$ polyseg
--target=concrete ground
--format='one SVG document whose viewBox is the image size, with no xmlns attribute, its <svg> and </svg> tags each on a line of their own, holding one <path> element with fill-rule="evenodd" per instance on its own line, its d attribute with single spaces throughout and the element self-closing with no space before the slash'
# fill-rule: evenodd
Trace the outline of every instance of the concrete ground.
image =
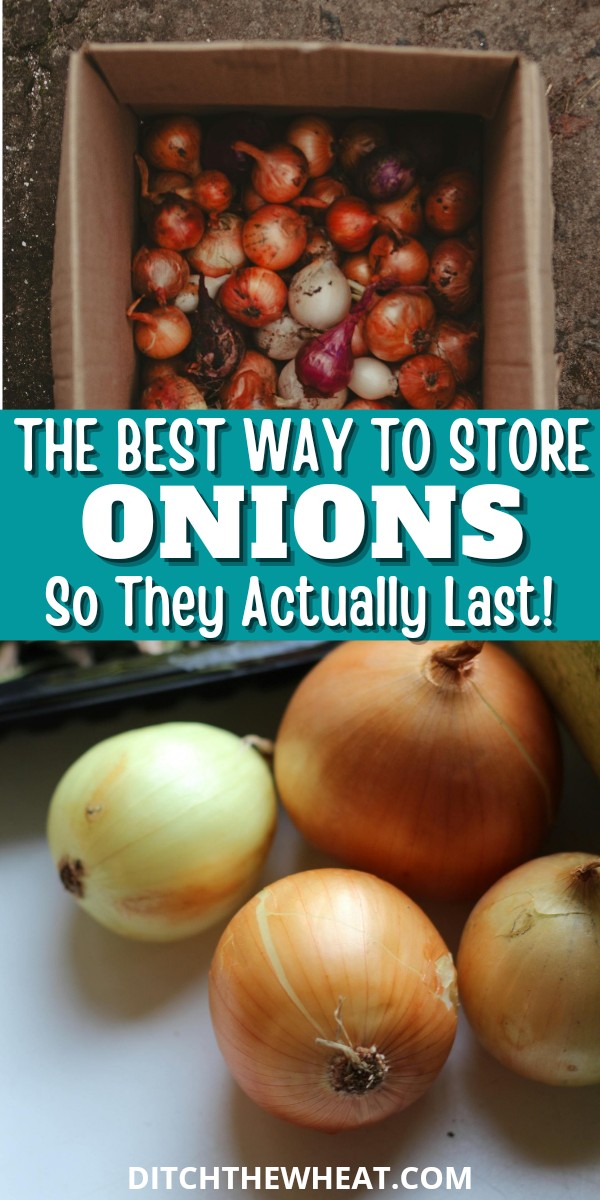
<svg viewBox="0 0 600 1200">
<path fill-rule="evenodd" d="M 409 4 L 395 0 L 210 0 L 5 0 L 5 369 L 6 403 L 11 407 L 48 407 L 52 392 L 49 335 L 49 305 L 54 213 L 68 53 L 86 41 L 200 40 L 270 38 L 318 39 L 521 51 L 539 62 L 547 79 L 554 152 L 555 232 L 555 278 L 557 298 L 557 349 L 562 358 L 561 404 L 566 407 L 599 407 L 600 329 L 596 266 L 600 161 L 600 8 L 597 0 L 417 0 Z"/>
</svg>

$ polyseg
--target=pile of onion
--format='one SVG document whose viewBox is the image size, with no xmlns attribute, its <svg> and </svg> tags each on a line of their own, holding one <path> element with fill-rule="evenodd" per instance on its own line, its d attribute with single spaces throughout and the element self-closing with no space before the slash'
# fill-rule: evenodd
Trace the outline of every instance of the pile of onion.
<svg viewBox="0 0 600 1200">
<path fill-rule="evenodd" d="M 503 1064 L 522 1075 L 547 1084 L 578 1086 L 600 1083 L 600 856 L 581 853 L 558 853 L 526 863 L 498 881 L 480 900 L 467 922 L 460 945 L 458 967 L 460 995 L 469 1022 L 486 1049 Z"/>
<path fill-rule="evenodd" d="M 266 857 L 275 828 L 276 804 L 271 773 L 257 749 L 229 732 L 203 724 L 173 723 L 125 732 L 94 745 L 67 770 L 53 794 L 48 819 L 49 846 L 63 886 L 85 911 L 116 933 L 143 940 L 168 941 L 195 934 L 234 910 L 248 891 Z"/>
<path fill-rule="evenodd" d="M 322 869 L 286 877 L 265 888 L 232 919 L 219 942 L 210 971 L 210 1007 L 217 1040 L 234 1078 L 249 1096 L 270 1113 L 302 1126 L 332 1132 L 368 1125 L 407 1107 L 422 1095 L 437 1076 L 451 1048 L 456 1030 L 456 986 L 451 954 L 427 917 L 406 895 L 371 875 L 337 869 Z"/>
<path fill-rule="evenodd" d="M 198 386 L 207 406 L 335 408 L 359 401 L 408 408 L 470 407 L 479 401 L 481 248 L 477 222 L 481 203 L 479 165 L 464 147 L 473 130 L 466 117 L 448 121 L 440 114 L 405 115 L 402 119 L 334 121 L 313 113 L 300 114 L 282 125 L 247 112 L 214 118 L 179 114 L 153 117 L 143 123 L 141 153 L 134 155 L 140 177 L 140 214 L 147 244 L 138 249 L 132 268 L 133 289 L 140 300 L 127 311 L 135 326 L 135 344 L 144 356 L 181 356 L 176 374 Z M 257 346 L 276 362 L 277 393 L 246 372 L 232 380 L 244 352 Z M 140 403 L 184 407 L 194 402 L 189 388 L 171 386 L 168 393 L 144 395 Z M 360 301 L 368 288 L 368 302 L 356 321 L 350 306 Z M 192 317 L 192 335 L 175 312 Z M 457 391 L 465 382 L 473 386 L 468 396 Z"/>
<path fill-rule="evenodd" d="M 371 871 L 415 894 L 450 900 L 478 896 L 502 874 L 535 853 L 554 819 L 561 775 L 559 742 L 554 718 L 538 686 L 515 660 L 492 643 L 349 642 L 335 649 L 305 677 L 291 699 L 277 735 L 274 764 L 278 793 L 293 822 L 312 843 L 351 866 Z"/>
</svg>

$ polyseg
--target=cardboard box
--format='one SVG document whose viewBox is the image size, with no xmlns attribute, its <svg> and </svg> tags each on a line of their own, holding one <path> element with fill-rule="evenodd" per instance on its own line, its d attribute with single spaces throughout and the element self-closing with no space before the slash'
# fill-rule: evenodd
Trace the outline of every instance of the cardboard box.
<svg viewBox="0 0 600 1200">
<path fill-rule="evenodd" d="M 128 408 L 135 400 L 136 365 L 130 326 L 124 315 L 131 297 L 130 262 L 137 239 L 137 186 L 133 157 L 137 142 L 139 117 L 169 111 L 210 112 L 252 108 L 285 112 L 318 110 L 339 115 L 396 110 L 431 110 L 481 115 L 486 121 L 484 183 L 484 279 L 485 343 L 483 389 L 487 408 L 548 408 L 556 405 L 553 295 L 551 269 L 552 227 L 549 136 L 543 82 L 537 66 L 518 55 L 341 44 L 234 43 L 90 44 L 71 57 L 59 186 L 52 306 L 52 336 L 57 408 Z"/>
</svg>

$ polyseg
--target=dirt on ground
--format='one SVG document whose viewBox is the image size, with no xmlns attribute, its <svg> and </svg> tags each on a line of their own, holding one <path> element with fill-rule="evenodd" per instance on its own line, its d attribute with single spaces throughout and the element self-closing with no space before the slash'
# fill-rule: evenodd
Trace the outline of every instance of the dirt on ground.
<svg viewBox="0 0 600 1200">
<path fill-rule="evenodd" d="M 411 5 L 390 0 L 193 0 L 5 0 L 5 402 L 9 407 L 36 408 L 51 406 L 52 386 L 49 328 L 49 306 L 56 194 L 68 54 L 87 41 L 142 41 L 248 39 L 267 38 L 341 40 L 384 44 L 517 51 L 539 62 L 546 78 L 554 154 L 555 242 L 555 278 L 557 313 L 557 349 L 562 365 L 560 397 L 562 407 L 599 407 L 598 380 L 600 373 L 600 310 L 597 302 L 595 264 L 597 245 L 600 154 L 600 8 L 596 0 L 524 0 L 412 0 Z"/>
</svg>

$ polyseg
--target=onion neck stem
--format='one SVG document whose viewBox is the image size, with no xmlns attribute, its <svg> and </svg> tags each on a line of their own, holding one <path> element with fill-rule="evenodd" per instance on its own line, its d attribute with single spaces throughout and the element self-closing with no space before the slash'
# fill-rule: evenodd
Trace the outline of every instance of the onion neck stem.
<svg viewBox="0 0 600 1200">
<path fill-rule="evenodd" d="M 483 643 L 472 641 L 463 641 L 445 645 L 432 653 L 426 661 L 425 670 L 426 677 L 438 687 L 459 686 L 465 682 L 472 673 L 476 665 L 478 657 L 483 648 Z"/>
<path fill-rule="evenodd" d="M 592 859 L 582 866 L 573 870 L 570 877 L 571 887 L 577 896 L 587 901 L 594 900 L 600 900 L 600 859 Z"/>
</svg>

